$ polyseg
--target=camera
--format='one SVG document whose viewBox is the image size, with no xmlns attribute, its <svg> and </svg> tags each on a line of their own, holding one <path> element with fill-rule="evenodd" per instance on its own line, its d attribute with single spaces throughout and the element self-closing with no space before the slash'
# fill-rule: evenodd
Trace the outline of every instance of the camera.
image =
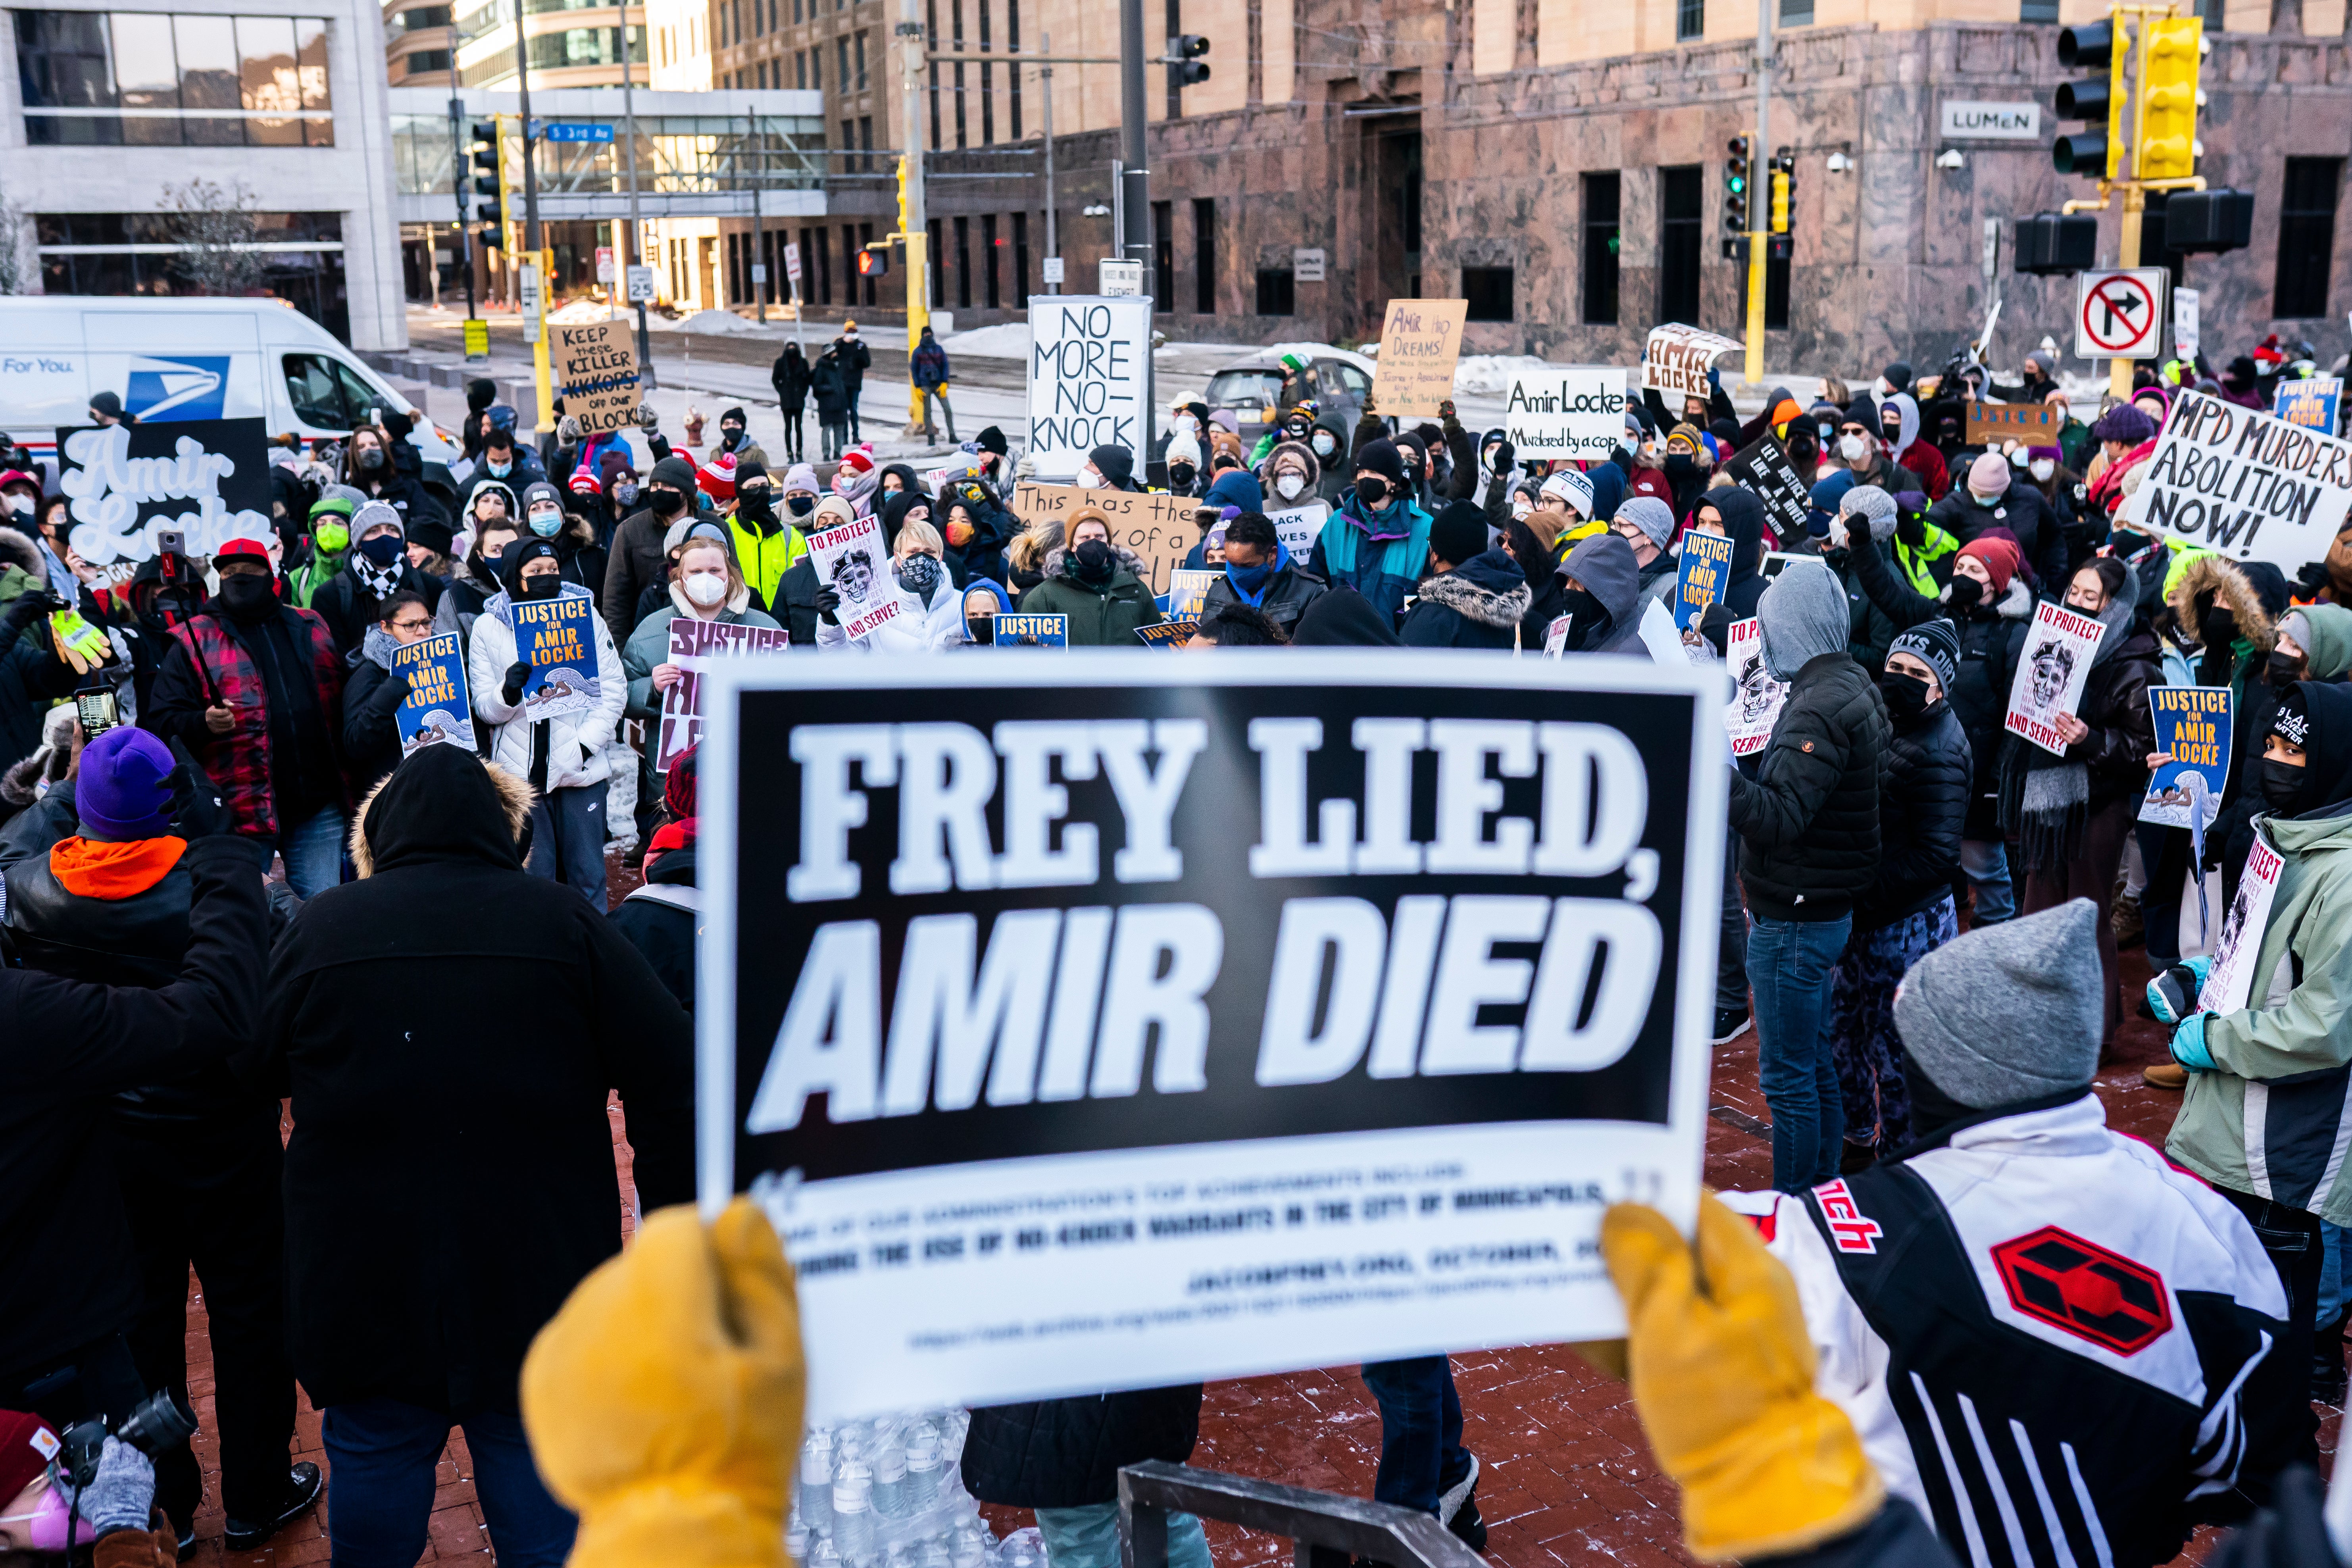
<svg viewBox="0 0 2352 1568">
<path fill-rule="evenodd" d="M 96 1417 L 68 1427 L 62 1435 L 64 1448 L 62 1468 L 69 1473 L 77 1489 L 89 1487 L 95 1479 L 106 1436 L 111 1435 L 153 1458 L 187 1439 L 196 1431 L 197 1420 L 187 1402 L 168 1387 L 152 1394 L 133 1409 L 119 1429 L 110 1431 L 106 1417 Z"/>
</svg>

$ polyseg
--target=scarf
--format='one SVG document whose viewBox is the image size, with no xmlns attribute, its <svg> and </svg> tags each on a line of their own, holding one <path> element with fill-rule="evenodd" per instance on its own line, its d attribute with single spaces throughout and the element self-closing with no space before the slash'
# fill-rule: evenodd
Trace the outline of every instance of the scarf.
<svg viewBox="0 0 2352 1568">
<path fill-rule="evenodd" d="M 358 656 L 351 661 L 355 669 L 360 662 L 371 662 L 389 674 L 394 652 L 400 645 L 397 638 L 384 629 L 381 623 L 371 623 L 367 628 Z"/>
<path fill-rule="evenodd" d="M 378 567 L 362 553 L 353 550 L 349 558 L 349 563 L 356 578 L 373 598 L 380 602 L 389 597 L 397 588 L 402 578 L 404 563 L 397 557 L 390 566 Z"/>
<path fill-rule="evenodd" d="M 2088 813 L 2088 773 L 2086 763 L 2049 752 L 2015 734 L 2006 735 L 2000 761 L 1999 817 L 2002 829 L 2019 837 L 2023 869 L 2030 874 L 2062 865 L 2077 856 Z M 2136 579 L 2130 576 L 2097 617 L 2105 630 L 2091 660 L 2093 671 L 2110 661 L 2129 636 L 2136 613 Z"/>
</svg>

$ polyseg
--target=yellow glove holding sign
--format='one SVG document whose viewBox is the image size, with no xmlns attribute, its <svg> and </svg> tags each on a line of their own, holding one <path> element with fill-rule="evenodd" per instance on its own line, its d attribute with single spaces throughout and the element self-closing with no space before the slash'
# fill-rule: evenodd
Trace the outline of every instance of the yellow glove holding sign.
<svg viewBox="0 0 2352 1568">
<path fill-rule="evenodd" d="M 1639 1415 L 1660 1464 L 1683 1489 L 1685 1542 L 1695 1555 L 1708 1562 L 1774 1555 L 1810 1548 L 1850 1531 L 1873 1518 L 1884 1501 L 1885 1489 L 1844 1413 L 1814 1392 L 1815 1358 L 1791 1278 L 1742 1217 L 1706 1193 L 1699 1207 L 1696 1251 L 1656 1209 L 1622 1203 L 1603 1217 L 1601 1247 L 1626 1308 L 1630 1381 Z"/>
<path fill-rule="evenodd" d="M 804 1371 L 793 1279 L 777 1237 L 761 1211 L 739 1196 L 707 1230 L 690 1205 L 673 1206 L 645 1220 L 630 1249 L 591 1273 L 534 1341 L 521 1373 L 521 1405 L 532 1450 L 550 1491 L 582 1516 L 570 1568 L 636 1568 L 654 1562 L 696 1568 L 790 1568 L 782 1540 L 793 1464 L 802 1436 Z"/>
</svg>

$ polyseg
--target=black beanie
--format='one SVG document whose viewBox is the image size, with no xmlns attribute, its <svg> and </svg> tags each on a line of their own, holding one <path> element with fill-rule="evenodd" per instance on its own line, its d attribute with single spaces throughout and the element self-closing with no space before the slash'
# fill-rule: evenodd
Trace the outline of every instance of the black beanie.
<svg viewBox="0 0 2352 1568">
<path fill-rule="evenodd" d="M 1908 391 L 1913 378 L 1913 368 L 1907 362 L 1897 361 L 1890 363 L 1883 370 L 1882 376 L 1895 392 L 1904 393 Z"/>
<path fill-rule="evenodd" d="M 999 426 L 992 425 L 981 429 L 976 438 L 976 444 L 981 449 L 1001 457 L 1007 456 L 1009 450 L 1006 437 Z"/>
<path fill-rule="evenodd" d="M 1841 423 L 1859 425 L 1874 433 L 1881 427 L 1877 405 L 1866 395 L 1853 399 L 1845 411 Z"/>
<path fill-rule="evenodd" d="M 478 414 L 488 409 L 497 401 L 497 387 L 495 382 L 487 378 L 477 378 L 467 382 L 467 404 L 469 411 Z"/>
<path fill-rule="evenodd" d="M 1402 489 L 1405 482 L 1405 473 L 1401 455 L 1392 440 L 1381 438 L 1367 444 L 1356 454 L 1356 465 L 1359 470 L 1369 471 L 1387 480 L 1391 486 Z"/>
<path fill-rule="evenodd" d="M 1438 511 L 1431 526 L 1430 543 L 1438 557 L 1457 567 L 1471 559 L 1486 552 L 1488 531 L 1485 512 L 1478 504 L 1465 499 L 1448 503 Z"/>
<path fill-rule="evenodd" d="M 755 478 L 768 478 L 769 474 L 763 463 L 756 459 L 739 459 L 736 467 L 735 481 L 739 489 L 747 480 Z"/>
<path fill-rule="evenodd" d="M 664 485 L 691 498 L 697 487 L 693 465 L 684 458 L 674 455 L 656 461 L 648 478 L 648 482 Z"/>
<path fill-rule="evenodd" d="M 740 405 L 728 408 L 721 413 L 719 422 L 723 425 L 730 420 L 748 425 L 748 417 L 744 409 Z"/>
</svg>

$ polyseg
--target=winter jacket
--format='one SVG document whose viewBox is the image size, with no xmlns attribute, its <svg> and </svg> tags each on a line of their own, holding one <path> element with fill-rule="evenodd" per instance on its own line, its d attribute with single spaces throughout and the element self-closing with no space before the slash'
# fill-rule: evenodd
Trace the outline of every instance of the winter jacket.
<svg viewBox="0 0 2352 1568">
<path fill-rule="evenodd" d="M 611 926 L 641 954 L 665 987 L 690 1015 L 694 1009 L 697 947 L 701 915 L 696 873 L 697 846 L 691 843 L 647 857 L 643 882 L 609 912 Z"/>
<path fill-rule="evenodd" d="M 788 418 L 803 413 L 809 392 L 811 380 L 810 367 L 805 358 L 789 349 L 778 356 L 772 368 L 771 383 L 778 396 L 781 413 Z"/>
<path fill-rule="evenodd" d="M 1139 647 L 1134 632 L 1139 626 L 1160 624 L 1164 618 L 1150 589 L 1140 581 L 1143 569 L 1139 558 L 1122 547 L 1118 550 L 1119 563 L 1108 584 L 1098 590 L 1068 575 L 1068 552 L 1059 547 L 1047 552 L 1043 562 L 1044 574 L 1040 584 L 1020 597 L 1022 614 L 1063 614 L 1068 617 L 1068 646 Z M 961 626 L 961 603 L 956 613 Z"/>
<path fill-rule="evenodd" d="M 821 423 L 845 423 L 851 396 L 846 384 L 843 367 L 836 354 L 828 351 L 819 356 L 811 368 L 809 387 Z"/>
<path fill-rule="evenodd" d="M 349 662 L 355 659 L 368 627 L 379 624 L 383 605 L 393 595 L 375 595 L 358 577 L 354 563 L 360 558 L 355 550 L 346 555 L 344 568 L 316 588 L 309 608 L 327 623 L 339 653 Z M 429 608 L 436 609 L 445 591 L 444 582 L 402 561 L 393 593 L 415 592 L 424 596 Z"/>
<path fill-rule="evenodd" d="M 533 721 L 520 706 L 509 705 L 502 691 L 508 669 L 517 661 L 517 641 L 509 597 L 502 594 L 491 601 L 477 623 L 467 661 L 468 687 L 476 716 L 492 728 L 490 759 L 543 791 L 604 784 L 611 771 L 605 750 L 614 737 L 627 693 L 618 652 L 602 617 L 589 616 L 595 643 L 597 700 L 594 707 Z M 562 584 L 561 596 L 590 602 L 585 590 L 569 583 Z M 534 777 L 534 753 L 544 748 L 543 784 Z"/>
<path fill-rule="evenodd" d="M 950 362 L 944 349 L 928 334 L 915 349 L 909 359 L 910 375 L 914 385 L 926 392 L 933 392 L 947 385 L 950 379 Z"/>
<path fill-rule="evenodd" d="M 1614 535 L 1596 535 L 1580 542 L 1570 551 L 1562 571 L 1599 600 L 1608 618 L 1605 623 L 1580 626 L 1571 622 L 1567 648 L 1582 653 L 1622 653 L 1649 658 L 1640 634 L 1643 608 L 1640 571 L 1633 562 L 1631 549 L 1609 542 Z M 1541 631 L 1522 644 L 1528 650 L 1540 650 L 1545 645 Z M 1533 631 L 1531 614 L 1527 623 Z"/>
<path fill-rule="evenodd" d="M 524 873 L 515 844 L 530 801 L 522 780 L 444 745 L 409 756 L 361 809 L 351 839 L 361 879 L 310 900 L 273 952 L 259 1042 L 273 1089 L 290 1096 L 297 1127 L 285 1155 L 289 1352 L 302 1386 L 320 1406 L 381 1396 L 437 1411 L 517 1411 L 519 1366 L 531 1339 L 583 1277 L 622 1247 L 607 1095 L 621 1091 L 642 1211 L 693 1197 L 691 1023 L 640 956 L 575 889 Z M 499 635 L 491 615 L 476 639 Z"/>
<path fill-rule="evenodd" d="M 1277 543 L 1276 562 L 1256 599 L 1249 599 L 1232 581 L 1229 568 L 1221 572 L 1205 594 L 1199 619 L 1205 625 L 1226 605 L 1246 604 L 1264 612 L 1288 637 L 1307 607 L 1327 591 L 1327 585 L 1307 574 L 1284 545 Z"/>
<path fill-rule="evenodd" d="M 333 734 L 346 671 L 326 623 L 313 612 L 279 605 L 269 621 L 241 624 L 214 602 L 204 612 L 171 632 L 175 645 L 159 672 L 140 725 L 165 741 L 181 740 L 219 787 L 242 835 L 270 838 L 324 807 L 342 808 L 347 800 Z M 215 734 L 205 721 L 205 710 L 216 701 L 237 709 L 236 725 L 226 734 Z"/>
<path fill-rule="evenodd" d="M 862 338 L 844 334 L 833 341 L 827 350 L 835 359 L 841 373 L 845 395 L 849 403 L 855 404 L 861 395 L 863 375 L 871 366 L 871 351 Z"/>
<path fill-rule="evenodd" d="M 1392 618 L 1402 616 L 1404 598 L 1412 594 L 1428 563 L 1429 537 L 1433 522 L 1431 515 L 1410 500 L 1397 500 L 1378 516 L 1368 513 L 1360 499 L 1350 491 L 1318 532 L 1307 570 L 1328 584 L 1351 587 Z"/>
<path fill-rule="evenodd" d="M 1518 624 L 1531 599 L 1531 591 L 1517 561 L 1503 551 L 1489 551 L 1422 584 L 1416 602 L 1407 612 L 1399 635 L 1405 647 L 1509 649 L 1517 645 Z"/>
<path fill-rule="evenodd" d="M 2067 552 L 2063 529 L 2037 486 L 2019 479 L 1989 507 L 1977 503 L 1963 483 L 1929 509 L 1926 521 L 1932 527 L 1943 529 L 1966 546 L 1991 528 L 2005 528 L 2015 537 L 2025 563 L 2031 568 L 2043 595 L 2063 597 L 2067 581 Z"/>
<path fill-rule="evenodd" d="M 2087 764 L 2090 812 L 2126 797 L 2135 804 L 2145 795 L 2149 771 L 2144 759 L 2156 749 L 2153 717 L 2147 696 L 2148 688 L 2161 683 L 2158 643 L 2151 632 L 2140 628 L 2127 634 L 2113 654 L 2094 663 L 2077 710 L 2077 718 L 2090 729 L 2089 736 L 2065 750 L 2065 760 Z"/>
<path fill-rule="evenodd" d="M 652 668 L 669 661 L 669 624 L 676 618 L 693 615 L 680 586 L 673 583 L 669 590 L 671 604 L 643 618 L 622 651 L 622 663 L 627 682 L 626 717 L 656 721 L 661 711 L 661 694 L 653 689 Z M 740 624 L 769 629 L 781 629 L 778 622 L 763 613 L 749 608 L 749 591 L 738 594 L 713 619 L 720 625 Z"/>
<path fill-rule="evenodd" d="M 2084 1091 L 1979 1112 L 1864 1171 L 1800 1194 L 1729 1194 L 1790 1272 L 1817 1358 L 1814 1388 L 1846 1413 L 1887 1490 L 1927 1514 L 1961 1563 L 2061 1562 L 2144 1568 L 2173 1559 L 2197 1523 L 2239 1519 L 2307 1438 L 2306 1371 L 2274 1353 L 2286 1333 L 2284 1290 L 2253 1232 L 2230 1203 L 2135 1139 L 2109 1130 L 2100 1099 Z"/>
<path fill-rule="evenodd" d="M 772 616 L 786 629 L 792 648 L 814 648 L 820 622 L 816 600 L 821 585 L 815 574 L 814 558 L 805 554 L 781 577 L 778 589 L 782 603 L 768 605 Z"/>
<path fill-rule="evenodd" d="M 341 719 L 341 743 L 346 773 L 354 797 L 362 797 L 394 768 L 402 758 L 396 713 L 409 689 L 405 675 L 397 676 L 364 655 L 352 668 L 344 689 Z"/>
<path fill-rule="evenodd" d="M 1889 727 L 1882 700 L 1869 676 L 1842 649 L 1810 659 L 1796 674 L 1753 782 L 1736 770 L 1730 774 L 1729 823 L 1741 837 L 1739 873 L 1751 911 L 1794 922 L 1843 918 L 1874 887 L 1882 848 L 1879 804 L 1887 775 Z"/>
<path fill-rule="evenodd" d="M 634 628 L 633 612 L 646 587 L 667 582 L 669 563 L 664 545 L 669 529 L 684 513 L 666 519 L 646 508 L 629 515 L 615 532 L 609 552 L 606 580 L 598 604 L 615 644 L 625 643 Z"/>
<path fill-rule="evenodd" d="M 802 530 L 780 520 L 764 526 L 737 514 L 729 514 L 725 523 L 743 580 L 765 605 L 776 604 L 777 586 L 784 573 L 806 553 L 807 544 Z"/>
<path fill-rule="evenodd" d="M 1958 870 L 1973 761 L 1968 737 L 1947 697 L 1929 705 L 1907 726 L 1890 726 L 1887 782 L 1880 802 L 1881 858 L 1871 887 L 1854 904 L 1853 931 L 1874 931 L 1931 907 L 1947 895 Z"/>
<path fill-rule="evenodd" d="M 927 599 L 916 596 L 887 578 L 877 581 L 877 604 L 884 596 L 894 597 L 901 607 L 899 615 L 877 626 L 862 641 L 851 640 L 839 622 L 828 623 L 818 617 L 814 644 L 820 652 L 857 654 L 938 652 L 969 641 L 962 612 L 962 594 L 943 574 Z M 1078 641 L 1074 616 L 1069 639 L 1074 647 Z"/>
<path fill-rule="evenodd" d="M 1069 1508 L 1110 1502 L 1118 1498 L 1118 1471 L 1123 1466 L 1154 1458 L 1182 1464 L 1197 1443 L 1202 1384 L 1178 1386 L 974 1409 L 960 1467 L 964 1486 L 977 1500 L 1006 1507 Z"/>
</svg>

